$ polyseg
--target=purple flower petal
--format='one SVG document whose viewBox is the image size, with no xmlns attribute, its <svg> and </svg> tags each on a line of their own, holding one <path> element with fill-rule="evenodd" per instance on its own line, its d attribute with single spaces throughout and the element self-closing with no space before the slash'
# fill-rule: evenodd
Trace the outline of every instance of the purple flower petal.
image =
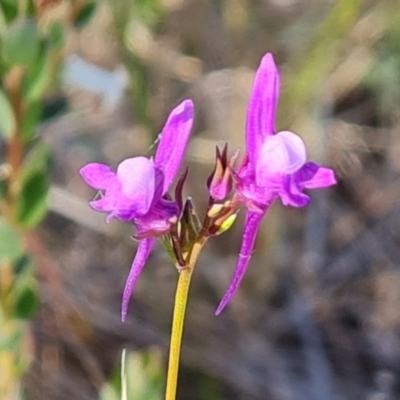
<svg viewBox="0 0 400 400">
<path fill-rule="evenodd" d="M 306 149 L 304 143 L 300 137 L 289 131 L 282 131 L 275 135 L 267 137 L 260 151 L 256 166 L 256 181 L 257 185 L 262 186 L 271 185 L 272 182 L 279 183 L 284 175 L 291 174 L 296 171 L 304 165 L 306 158 Z"/>
<path fill-rule="evenodd" d="M 184 100 L 181 104 L 176 107 L 171 113 L 163 129 L 155 158 L 155 163 L 164 173 L 163 195 L 167 192 L 179 169 L 189 137 L 193 121 L 193 116 L 194 112 L 193 107 L 193 102 L 190 100 Z"/>
<path fill-rule="evenodd" d="M 309 162 L 296 172 L 294 174 L 286 176 L 283 186 L 279 194 L 284 205 L 290 205 L 296 207 L 305 207 L 310 201 L 310 197 L 302 192 L 303 188 L 312 189 L 330 186 L 336 183 L 336 178 L 332 169 L 320 167 L 317 163 Z"/>
<path fill-rule="evenodd" d="M 289 174 L 293 173 L 301 168 L 305 164 L 307 157 L 307 153 L 305 145 L 303 141 L 299 136 L 294 133 L 290 131 L 281 131 L 274 136 L 280 138 L 284 144 L 287 154 L 287 163 L 285 167 L 285 173 Z"/>
<path fill-rule="evenodd" d="M 109 195 L 103 195 L 100 199 L 91 201 L 90 200 L 89 204 L 95 211 L 102 212 L 110 212 L 114 209 L 114 205 L 115 201 L 113 196 Z"/>
<path fill-rule="evenodd" d="M 155 167 L 154 190 L 154 196 L 152 205 L 158 203 L 164 194 L 163 192 L 164 180 L 164 174 L 162 170 L 158 167 Z"/>
<path fill-rule="evenodd" d="M 160 201 L 152 206 L 149 213 L 142 217 L 136 219 L 135 222 L 138 230 L 139 236 L 153 236 L 163 234 L 169 231 L 171 227 L 171 219 L 178 216 L 180 210 L 176 202 L 164 199 L 161 199 Z"/>
<path fill-rule="evenodd" d="M 143 157 L 137 157 L 124 160 L 118 167 L 116 175 L 106 183 L 108 184 L 102 197 L 89 203 L 91 207 L 97 211 L 104 212 L 111 212 L 107 219 L 107 223 L 114 217 L 127 221 L 140 217 L 148 213 L 154 200 L 156 180 L 155 176 L 161 175 L 158 180 L 161 180 L 162 186 L 162 172 L 156 169 L 153 162 Z M 106 172 L 111 169 L 103 168 Z M 161 197 L 161 190 L 158 191 Z"/>
<path fill-rule="evenodd" d="M 115 211 L 117 200 L 123 208 L 128 209 L 131 204 L 131 200 L 122 194 L 121 185 L 115 175 L 115 179 L 109 184 L 104 194 L 100 194 L 98 199 L 89 202 L 90 206 L 96 211 L 103 212 L 110 212 Z"/>
<path fill-rule="evenodd" d="M 123 322 L 125 321 L 130 298 L 136 282 L 148 258 L 149 254 L 153 247 L 155 242 L 155 238 L 148 238 L 140 241 L 138 249 L 130 271 L 127 279 L 123 295 L 122 303 L 121 318 Z"/>
<path fill-rule="evenodd" d="M 337 183 L 334 171 L 332 169 L 321 167 L 317 164 L 313 162 L 309 162 L 304 165 L 300 170 L 295 173 L 294 179 L 303 187 L 308 189 L 312 189 L 326 187 L 331 186 Z"/>
<path fill-rule="evenodd" d="M 88 185 L 95 189 L 105 189 L 109 186 L 116 180 L 116 176 L 110 167 L 104 164 L 96 163 L 91 163 L 86 165 L 80 169 L 80 173 L 82 177 Z"/>
<path fill-rule="evenodd" d="M 234 275 L 229 288 L 228 289 L 220 303 L 214 315 L 219 315 L 235 293 L 247 269 L 253 250 L 260 223 L 265 213 L 260 213 L 249 211 L 248 210 L 246 218 L 241 248 L 238 261 Z"/>
<path fill-rule="evenodd" d="M 248 108 L 246 126 L 246 139 L 247 151 L 252 162 L 255 166 L 258 154 L 266 137 L 273 135 L 274 131 L 276 109 L 279 97 L 280 79 L 279 72 L 277 68 L 272 55 L 268 52 L 263 58 L 256 73 L 251 96 Z"/>
<path fill-rule="evenodd" d="M 281 138 L 276 135 L 267 138 L 260 150 L 256 164 L 255 177 L 257 186 L 271 186 L 271 183 L 276 181 L 280 182 L 281 178 L 285 171 L 288 161 L 288 155 L 284 144 Z"/>
<path fill-rule="evenodd" d="M 154 198 L 155 190 L 155 167 L 152 161 L 144 157 L 137 157 L 133 158 L 127 159 L 120 163 L 117 170 L 117 177 L 121 184 L 122 193 L 130 199 L 134 205 L 135 213 L 138 215 L 145 215 L 149 210 Z"/>
<path fill-rule="evenodd" d="M 89 205 L 96 211 L 103 212 L 107 212 L 111 213 L 107 217 L 105 222 L 109 222 L 115 217 L 124 221 L 130 221 L 139 216 L 136 210 L 136 206 L 134 202 L 122 194 L 117 197 L 111 194 L 106 193 L 101 199 L 89 202 Z"/>
<path fill-rule="evenodd" d="M 286 177 L 282 189 L 278 192 L 282 202 L 285 206 L 291 206 L 299 208 L 303 207 L 309 204 L 310 200 L 311 200 L 309 196 L 301 192 L 302 188 L 298 185 L 294 184 L 291 177 Z"/>
</svg>

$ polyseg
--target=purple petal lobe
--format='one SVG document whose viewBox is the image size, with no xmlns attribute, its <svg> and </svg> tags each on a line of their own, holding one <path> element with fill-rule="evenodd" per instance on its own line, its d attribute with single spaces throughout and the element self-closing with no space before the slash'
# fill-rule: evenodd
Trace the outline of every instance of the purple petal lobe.
<svg viewBox="0 0 400 400">
<path fill-rule="evenodd" d="M 210 187 L 209 192 L 211 196 L 212 197 L 217 200 L 222 200 L 226 198 L 228 193 L 228 186 L 226 182 L 222 181 Z"/>
<path fill-rule="evenodd" d="M 263 186 L 267 185 L 271 182 L 278 181 L 282 175 L 291 174 L 303 166 L 306 160 L 306 150 L 305 145 L 301 138 L 295 134 L 289 131 L 282 131 L 275 135 L 267 137 L 262 146 L 259 155 L 256 166 L 256 180 L 258 185 Z"/>
<path fill-rule="evenodd" d="M 80 169 L 80 173 L 82 177 L 88 185 L 95 189 L 105 189 L 116 179 L 115 174 L 110 167 L 104 164 L 96 163 L 91 163 L 86 165 Z"/>
<path fill-rule="evenodd" d="M 288 131 L 282 131 L 278 133 L 277 132 L 276 137 L 280 137 L 285 147 L 287 154 L 287 163 L 285 171 L 286 173 L 290 174 L 296 171 L 302 167 L 306 161 L 307 157 L 306 147 L 303 141 L 299 136 L 292 132 Z"/>
<path fill-rule="evenodd" d="M 266 137 L 273 135 L 274 131 L 276 109 L 279 97 L 280 76 L 272 55 L 268 52 L 263 58 L 259 67 L 256 73 L 251 96 L 248 108 L 246 126 L 246 140 L 247 150 L 252 163 L 255 165 L 258 157 L 258 153 Z"/>
<path fill-rule="evenodd" d="M 189 137 L 193 121 L 194 108 L 192 100 L 184 100 L 181 104 L 176 107 L 171 113 L 163 129 L 155 158 L 155 165 L 164 172 L 163 195 L 167 192 L 179 169 Z"/>
<path fill-rule="evenodd" d="M 256 181 L 257 185 L 262 186 L 268 185 L 269 182 L 277 180 L 285 171 L 288 162 L 288 158 L 285 146 L 281 138 L 276 135 L 267 138 L 260 150 L 258 159 L 256 165 Z"/>
<path fill-rule="evenodd" d="M 317 164 L 312 162 L 308 162 L 300 170 L 295 173 L 295 178 L 304 188 L 311 189 L 326 187 L 331 186 L 337 183 L 334 171 L 332 169 L 321 167 Z"/>
<path fill-rule="evenodd" d="M 290 177 L 288 177 L 282 189 L 279 193 L 280 199 L 281 197 L 282 203 L 286 206 L 291 206 L 299 208 L 303 207 L 309 204 L 310 200 L 311 200 L 309 196 L 301 192 L 301 188 L 298 186 L 290 182 Z"/>
<path fill-rule="evenodd" d="M 130 199 L 135 205 L 135 212 L 139 215 L 145 215 L 149 210 L 153 200 L 155 192 L 155 170 L 154 163 L 150 160 L 144 157 L 136 157 L 134 158 L 126 159 L 118 166 L 117 173 L 117 177 L 121 184 L 122 193 Z"/>
<path fill-rule="evenodd" d="M 140 243 L 134 260 L 130 271 L 127 279 L 123 295 L 122 303 L 121 320 L 124 322 L 126 318 L 129 301 L 136 282 L 148 258 L 149 254 L 153 247 L 155 242 L 155 238 L 150 238 L 146 239 L 143 239 Z"/>
<path fill-rule="evenodd" d="M 160 199 L 156 204 L 153 204 L 148 214 L 135 220 L 139 235 L 139 236 L 143 236 L 151 235 L 153 236 L 163 234 L 169 231 L 171 227 L 171 223 L 170 221 L 173 217 L 177 217 L 180 211 L 178 206 L 176 202 L 164 199 Z"/>
<path fill-rule="evenodd" d="M 219 315 L 233 296 L 238 288 L 241 281 L 247 269 L 251 256 L 260 223 L 264 215 L 265 214 L 249 211 L 247 213 L 241 248 L 238 261 L 234 275 L 229 288 L 228 289 L 220 303 L 214 315 Z"/>
<path fill-rule="evenodd" d="M 89 202 L 89 205 L 96 211 L 103 212 L 107 212 L 112 211 L 114 203 L 114 199 L 110 196 L 106 196 L 106 195 L 104 196 L 98 200 L 96 200 Z"/>
</svg>

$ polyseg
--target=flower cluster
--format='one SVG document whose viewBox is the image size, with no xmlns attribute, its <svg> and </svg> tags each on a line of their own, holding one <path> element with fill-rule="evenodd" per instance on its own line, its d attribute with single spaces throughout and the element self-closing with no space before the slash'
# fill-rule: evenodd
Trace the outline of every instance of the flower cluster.
<svg viewBox="0 0 400 400">
<path fill-rule="evenodd" d="M 321 167 L 315 163 L 307 161 L 306 147 L 302 139 L 291 131 L 275 132 L 275 117 L 280 87 L 280 76 L 271 54 L 265 54 L 256 75 L 247 114 L 246 131 L 246 152 L 240 165 L 235 167 L 238 151 L 228 158 L 226 145 L 221 152 L 218 148 L 214 171 L 208 180 L 209 205 L 202 225 L 199 220 L 190 198 L 183 203 L 182 190 L 187 173 L 176 184 L 175 197 L 171 197 L 168 192 L 179 170 L 193 123 L 193 104 L 191 100 L 185 100 L 172 111 L 164 127 L 154 160 L 143 157 L 130 158 L 121 162 L 115 172 L 107 165 L 95 163 L 88 164 L 81 169 L 81 175 L 88 185 L 100 191 L 102 197 L 89 203 L 94 210 L 108 213 L 107 222 L 114 217 L 124 221 L 130 221 L 136 226 L 139 246 L 127 280 L 122 303 L 122 320 L 126 318 L 128 304 L 135 283 L 153 247 L 157 236 L 163 236 L 163 242 L 178 269 L 185 268 L 188 255 L 195 244 L 202 239 L 224 232 L 233 224 L 240 205 L 244 205 L 247 210 L 242 243 L 235 272 L 229 288 L 217 309 L 216 314 L 220 313 L 235 293 L 244 275 L 250 260 L 261 221 L 272 203 L 279 198 L 285 206 L 305 207 L 311 199 L 303 190 L 332 186 L 336 182 L 333 170 Z"/>
</svg>

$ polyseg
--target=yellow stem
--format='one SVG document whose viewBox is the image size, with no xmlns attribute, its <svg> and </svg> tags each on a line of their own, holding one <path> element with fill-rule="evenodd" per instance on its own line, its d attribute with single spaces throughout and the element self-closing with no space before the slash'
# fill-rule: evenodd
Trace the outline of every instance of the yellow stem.
<svg viewBox="0 0 400 400">
<path fill-rule="evenodd" d="M 165 400 L 176 400 L 176 395 L 179 366 L 181 342 L 184 322 L 185 312 L 190 284 L 192 274 L 201 250 L 206 241 L 206 237 L 201 237 L 194 245 L 189 255 L 187 266 L 180 271 L 176 292 L 171 335 L 167 381 Z"/>
</svg>

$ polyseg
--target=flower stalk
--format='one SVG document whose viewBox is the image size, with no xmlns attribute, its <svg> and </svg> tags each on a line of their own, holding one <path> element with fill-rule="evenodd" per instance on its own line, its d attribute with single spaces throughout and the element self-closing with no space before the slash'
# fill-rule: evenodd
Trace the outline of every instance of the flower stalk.
<svg viewBox="0 0 400 400">
<path fill-rule="evenodd" d="M 218 208 L 214 199 L 210 195 L 208 208 L 201 227 L 197 226 L 198 222 L 197 215 L 189 198 L 186 202 L 182 219 L 183 224 L 180 230 L 180 238 L 173 238 L 177 231 L 173 229 L 170 234 L 171 240 L 180 241 L 183 245 L 179 251 L 181 251 L 181 257 L 186 261 L 184 266 L 177 264 L 177 268 L 179 272 L 179 277 L 176 290 L 173 316 L 172 329 L 170 339 L 170 347 L 168 367 L 165 400 L 175 400 L 176 396 L 180 359 L 180 354 L 185 314 L 191 279 L 193 272 L 201 252 L 209 237 L 216 235 L 218 230 L 216 223 L 216 218 L 219 218 L 222 222 L 221 215 L 226 215 L 225 220 L 228 220 L 233 214 L 234 207 L 229 201 Z M 185 232 L 194 223 L 193 230 L 199 233 L 190 244 L 190 250 L 185 253 L 186 242 L 187 236 Z M 209 211 L 218 209 L 218 212 L 214 213 Z"/>
<path fill-rule="evenodd" d="M 170 347 L 166 389 L 165 400 L 175 400 L 176 396 L 177 385 L 180 360 L 180 353 L 183 329 L 186 308 L 191 279 L 194 269 L 201 251 L 208 237 L 203 236 L 195 243 L 189 257 L 190 257 L 185 268 L 179 267 L 179 277 L 176 291 L 171 335 L 170 340 Z"/>
</svg>

